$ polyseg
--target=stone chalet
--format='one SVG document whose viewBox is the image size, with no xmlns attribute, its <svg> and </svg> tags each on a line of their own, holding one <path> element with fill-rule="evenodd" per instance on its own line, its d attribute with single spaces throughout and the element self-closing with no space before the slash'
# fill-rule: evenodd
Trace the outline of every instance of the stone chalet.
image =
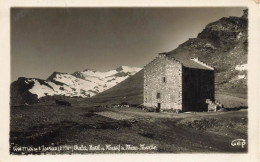
<svg viewBox="0 0 260 162">
<path fill-rule="evenodd" d="M 176 59 L 170 56 L 165 53 L 160 53 L 154 60 L 147 64 L 144 68 L 144 106 L 149 107 L 156 108 L 157 111 L 165 111 L 169 110 L 178 112 L 181 111 L 183 112 L 188 111 L 208 111 L 208 106 L 206 101 L 215 101 L 214 90 L 214 68 L 198 60 L 198 58 L 184 59 Z"/>
</svg>

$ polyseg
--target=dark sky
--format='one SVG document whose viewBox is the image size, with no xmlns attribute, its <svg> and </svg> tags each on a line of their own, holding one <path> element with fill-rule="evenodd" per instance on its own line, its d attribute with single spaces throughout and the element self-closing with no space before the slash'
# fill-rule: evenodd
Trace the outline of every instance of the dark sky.
<svg viewBox="0 0 260 162">
<path fill-rule="evenodd" d="M 11 8 L 11 81 L 15 80 L 19 77 L 31 77 L 45 79 L 55 71 L 71 73 L 85 69 L 93 69 L 103 71 L 114 69 L 121 65 L 142 67 L 154 58 L 159 52 L 166 52 L 174 49 L 180 44 L 191 38 L 196 37 L 198 33 L 202 31 L 208 23 L 215 21 L 223 17 L 234 16 L 241 16 L 243 13 L 243 8 Z"/>
</svg>

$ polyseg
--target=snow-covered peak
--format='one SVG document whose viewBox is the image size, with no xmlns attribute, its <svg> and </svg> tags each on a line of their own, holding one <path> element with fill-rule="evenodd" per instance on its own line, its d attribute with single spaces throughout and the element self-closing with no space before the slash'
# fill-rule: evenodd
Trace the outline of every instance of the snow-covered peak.
<svg viewBox="0 0 260 162">
<path fill-rule="evenodd" d="M 134 67 L 124 66 L 121 66 L 115 70 L 119 72 L 131 73 L 135 73 L 141 70 L 141 68 Z"/>
<path fill-rule="evenodd" d="M 236 65 L 235 70 L 242 71 L 247 70 L 247 64 L 244 64 L 240 65 Z"/>
<path fill-rule="evenodd" d="M 117 73 L 116 70 L 113 70 L 105 72 L 101 72 L 88 70 L 89 71 L 85 71 L 81 73 L 85 76 L 99 77 L 104 78 L 108 76 L 113 75 Z"/>
<path fill-rule="evenodd" d="M 80 73 L 85 77 L 93 77 L 101 79 L 107 78 L 113 76 L 120 76 L 117 74 L 122 73 L 124 73 L 130 75 L 132 75 L 141 70 L 141 68 L 125 66 L 121 66 L 119 67 L 114 70 L 107 71 L 103 72 L 95 71 L 97 70 L 91 70 L 89 69 L 85 70 L 82 72 Z"/>
<path fill-rule="evenodd" d="M 25 84 L 32 84 L 33 86 L 29 90 L 32 94 L 36 94 L 40 98 L 49 95 L 49 96 L 58 95 L 63 95 L 73 97 L 73 96 L 84 97 L 90 97 L 95 95 L 116 85 L 124 80 L 130 76 L 141 70 L 141 68 L 125 66 L 121 66 L 115 70 L 112 70 L 104 72 L 100 72 L 95 70 L 87 69 L 83 71 L 77 71 L 72 74 L 58 72 L 54 72 L 46 81 L 37 79 L 29 79 L 25 80 Z"/>
</svg>

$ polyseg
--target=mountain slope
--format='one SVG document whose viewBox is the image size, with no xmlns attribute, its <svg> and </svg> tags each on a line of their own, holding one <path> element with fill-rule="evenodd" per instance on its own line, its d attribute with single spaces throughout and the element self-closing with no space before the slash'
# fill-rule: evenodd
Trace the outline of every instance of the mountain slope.
<svg viewBox="0 0 260 162">
<path fill-rule="evenodd" d="M 141 104 L 143 101 L 143 89 L 144 81 L 143 74 L 143 70 L 142 70 L 113 87 L 86 100 L 79 104 L 83 105 L 82 104 L 86 103 L 91 102 L 100 104 L 104 104 L 119 103 L 126 102 L 129 104 Z"/>
<path fill-rule="evenodd" d="M 215 78 L 216 86 L 217 90 L 245 92 L 247 91 L 247 75 L 246 71 L 247 59 L 248 29 L 246 15 L 241 17 L 236 17 L 222 18 L 215 22 L 208 24 L 204 30 L 200 33 L 199 33 L 197 38 L 190 39 L 184 43 L 174 50 L 169 52 L 168 55 L 177 58 L 185 58 L 198 57 L 201 61 L 206 63 L 215 68 Z M 245 67 L 241 68 L 238 67 Z"/>
<path fill-rule="evenodd" d="M 247 94 L 247 53 L 248 37 L 247 14 L 247 9 L 242 17 L 234 17 L 222 18 L 215 22 L 208 24 L 202 32 L 198 34 L 197 38 L 192 38 L 180 45 L 175 49 L 167 53 L 167 55 L 177 58 L 188 59 L 195 57 L 199 57 L 199 60 L 215 68 L 215 83 L 216 91 L 221 91 L 244 94 Z M 102 101 L 106 98 L 110 98 L 110 103 L 119 103 L 123 100 L 119 98 L 124 98 L 125 101 L 131 104 L 141 104 L 143 101 L 143 71 L 142 71 L 130 77 L 124 81 L 110 89 L 99 94 L 91 98 L 92 101 Z"/>
<path fill-rule="evenodd" d="M 130 76 L 142 69 L 140 68 L 124 66 L 120 66 L 120 67 L 114 70 L 109 71 L 105 72 L 100 72 L 93 70 L 86 69 L 82 72 L 78 71 L 72 74 L 63 73 L 55 72 L 46 80 L 39 79 L 35 78 L 26 78 L 22 77 L 17 80 L 11 84 L 11 103 L 14 104 L 25 104 L 25 103 L 29 104 L 38 102 L 38 99 L 42 98 L 46 96 L 62 95 L 70 97 L 89 97 L 93 96 L 110 88 L 121 82 Z"/>
</svg>

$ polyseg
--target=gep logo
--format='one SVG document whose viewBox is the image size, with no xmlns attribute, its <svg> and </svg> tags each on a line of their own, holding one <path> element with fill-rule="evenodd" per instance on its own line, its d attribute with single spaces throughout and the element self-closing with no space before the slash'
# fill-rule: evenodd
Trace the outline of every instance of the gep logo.
<svg viewBox="0 0 260 162">
<path fill-rule="evenodd" d="M 231 146 L 241 146 L 243 149 L 244 147 L 246 144 L 246 143 L 245 139 L 235 139 L 237 140 L 234 140 L 231 142 Z"/>
</svg>

